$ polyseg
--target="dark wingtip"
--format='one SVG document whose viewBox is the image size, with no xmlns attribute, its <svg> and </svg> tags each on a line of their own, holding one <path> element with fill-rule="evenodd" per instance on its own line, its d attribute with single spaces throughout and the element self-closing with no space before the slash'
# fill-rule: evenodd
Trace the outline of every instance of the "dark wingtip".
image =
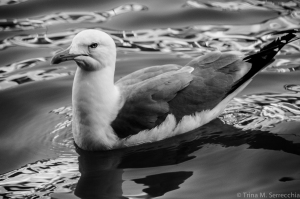
<svg viewBox="0 0 300 199">
<path fill-rule="evenodd" d="M 292 29 L 294 30 L 286 31 L 281 31 L 282 34 L 286 34 L 284 35 L 275 39 L 275 40 L 270 43 L 266 45 L 259 51 L 258 52 L 251 55 L 247 56 L 243 59 L 244 61 L 251 62 L 251 60 L 259 58 L 262 58 L 266 60 L 270 60 L 287 44 L 297 40 L 300 39 L 295 33 L 299 33 L 300 31 L 300 29 Z M 276 33 L 276 35 L 278 34 L 280 33 Z"/>
<path fill-rule="evenodd" d="M 287 44 L 297 40 L 300 39 L 295 33 L 299 33 L 300 29 L 293 29 L 291 30 L 287 30 L 283 32 L 284 31 L 280 32 L 285 35 L 278 37 L 273 41 L 270 43 L 266 45 L 258 52 L 254 54 L 245 57 L 243 60 L 250 63 L 254 66 L 251 72 L 252 73 L 251 75 L 253 76 L 258 72 L 269 65 L 269 64 L 273 62 L 274 58 L 279 51 Z"/>
<path fill-rule="evenodd" d="M 244 84 L 246 82 L 252 78 L 260 71 L 265 68 L 274 61 L 275 56 L 285 45 L 289 43 L 297 40 L 300 39 L 295 33 L 299 33 L 300 29 L 294 29 L 290 30 L 282 31 L 281 33 L 286 35 L 277 38 L 273 41 L 265 46 L 258 52 L 251 55 L 245 57 L 243 60 L 247 62 L 252 64 L 250 71 L 234 84 L 227 94 L 228 95 Z"/>
</svg>

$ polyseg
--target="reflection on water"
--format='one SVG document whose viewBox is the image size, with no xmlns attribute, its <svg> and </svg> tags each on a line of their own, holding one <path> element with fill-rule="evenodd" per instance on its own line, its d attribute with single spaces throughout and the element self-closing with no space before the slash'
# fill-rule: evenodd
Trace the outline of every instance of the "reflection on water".
<svg viewBox="0 0 300 199">
<path fill-rule="evenodd" d="M 157 1 L 142 0 L 138 2 L 112 0 L 108 1 L 45 1 L 43 5 L 39 1 L 25 0 L 0 0 L 0 101 L 0 122 L 1 126 L 0 141 L 0 198 L 58 199 L 75 198 L 204 198 L 235 198 L 237 193 L 248 192 L 254 193 L 266 192 L 287 193 L 299 191 L 300 173 L 299 167 L 300 161 L 300 94 L 299 74 L 300 66 L 300 41 L 291 42 L 281 50 L 276 58 L 275 62 L 258 75 L 242 94 L 234 99 L 219 118 L 193 132 L 156 143 L 119 150 L 104 152 L 88 153 L 74 147 L 71 129 L 72 122 L 71 95 L 72 80 L 76 67 L 70 62 L 57 66 L 49 66 L 50 57 L 57 51 L 68 46 L 74 36 L 83 29 L 92 28 L 103 30 L 112 36 L 116 43 L 118 51 L 116 75 L 118 78 L 142 67 L 169 63 L 186 64 L 191 58 L 213 51 L 238 51 L 243 56 L 253 53 L 285 31 L 300 28 L 300 2 L 296 0 L 286 1 L 282 0 L 264 1 L 260 0 L 214 1 L 199 0 Z"/>
<path fill-rule="evenodd" d="M 112 198 L 123 195 L 126 198 L 151 198 L 165 195 L 167 193 L 179 189 L 188 179 L 199 178 L 199 172 L 207 172 L 218 177 L 222 176 L 226 178 L 241 174 L 223 173 L 211 173 L 210 166 L 223 168 L 224 164 L 223 160 L 215 162 L 221 151 L 213 145 L 220 145 L 226 148 L 241 146 L 245 145 L 250 149 L 265 149 L 273 151 L 283 151 L 288 154 L 300 155 L 299 144 L 294 143 L 279 136 L 254 130 L 250 133 L 246 134 L 235 128 L 230 125 L 223 124 L 220 120 L 217 119 L 189 134 L 171 138 L 157 143 L 134 147 L 122 150 L 118 150 L 103 152 L 87 152 L 77 148 L 75 149 L 80 156 L 78 162 L 76 154 L 63 155 L 57 159 L 41 161 L 27 165 L 20 169 L 2 175 L 0 179 L 1 193 L 2 196 L 14 198 L 33 198 L 45 196 L 51 196 L 55 198 L 64 198 L 65 194 L 70 195 L 74 194 L 79 197 L 85 199 L 102 197 L 105 198 Z M 279 175 L 274 183 L 279 182 L 284 182 L 288 180 L 294 182 L 300 179 L 300 172 L 292 174 L 294 176 L 283 176 Z M 273 178 L 276 166 L 265 171 L 264 175 Z M 197 184 L 188 188 L 194 191 L 201 190 L 206 186 Z M 228 190 L 232 191 L 237 188 L 237 185 L 232 186 L 228 185 Z M 190 164 L 193 160 L 203 162 L 192 166 Z M 131 187 L 132 190 L 127 191 L 123 189 L 125 187 Z M 143 188 L 137 190 L 133 186 L 140 187 L 141 184 Z M 298 184 L 290 185 L 295 190 Z M 203 163 L 210 165 L 207 169 Z M 299 157 L 296 162 L 300 163 Z M 292 169 L 293 173 L 298 170 Z M 206 177 L 202 176 L 199 180 Z M 173 168 L 172 165 L 178 165 Z M 280 168 L 284 168 L 283 164 Z"/>
<path fill-rule="evenodd" d="M 245 130 L 256 130 L 269 131 L 277 125 L 283 122 L 300 121 L 300 102 L 299 85 L 286 85 L 286 90 L 295 91 L 295 93 L 263 93 L 246 96 L 243 96 L 243 98 L 234 98 L 227 107 L 223 114 L 219 117 L 227 124 L 233 125 L 238 128 Z"/>
<path fill-rule="evenodd" d="M 9 5 L 16 4 L 27 1 L 28 0 L 1 0 L 0 2 L 0 6 Z"/>
<path fill-rule="evenodd" d="M 47 196 L 51 193 L 56 192 L 70 192 L 74 190 L 74 183 L 77 183 L 79 177 L 77 156 L 74 155 L 72 156 L 61 157 L 54 160 L 44 160 L 29 164 L 19 169 L 5 174 L 0 177 L 1 195 L 6 198 L 32 198 Z"/>
<path fill-rule="evenodd" d="M 145 6 L 134 4 L 126 4 L 128 5 L 123 5 L 111 10 L 103 12 L 67 12 L 55 14 L 47 15 L 48 16 L 39 17 L 36 19 L 24 19 L 6 20 L 2 22 L 0 30 L 5 31 L 25 30 L 30 29 L 43 28 L 46 26 L 61 24 L 68 23 L 101 23 L 111 19 L 112 17 L 129 12 L 144 11 L 149 9 Z"/>
</svg>

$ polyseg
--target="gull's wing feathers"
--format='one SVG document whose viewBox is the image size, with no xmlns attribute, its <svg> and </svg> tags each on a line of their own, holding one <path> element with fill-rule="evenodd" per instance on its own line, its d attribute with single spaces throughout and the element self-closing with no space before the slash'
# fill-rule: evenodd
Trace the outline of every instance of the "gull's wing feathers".
<svg viewBox="0 0 300 199">
<path fill-rule="evenodd" d="M 186 115 L 191 115 L 195 113 L 207 110 L 211 110 L 217 106 L 227 96 L 227 92 L 231 89 L 232 85 L 245 74 L 248 72 L 252 65 L 241 60 L 239 56 L 229 53 L 225 53 L 213 52 L 197 58 L 193 60 L 189 63 L 187 65 L 194 67 L 195 70 L 192 72 L 193 80 L 189 86 L 185 89 L 175 98 L 170 102 L 170 111 L 175 117 L 178 122 Z"/>
<path fill-rule="evenodd" d="M 121 79 L 115 83 L 120 88 L 124 104 L 120 110 L 118 115 L 111 125 L 117 135 L 121 138 L 136 134 L 142 130 L 151 129 L 162 123 L 168 114 L 172 113 L 178 121 L 184 116 L 207 110 L 213 109 L 224 97 L 231 86 L 237 78 L 239 70 L 246 66 L 245 62 L 241 61 L 237 55 L 226 53 L 209 53 L 201 57 L 195 59 L 184 67 L 176 65 L 169 65 L 149 67 L 135 72 Z"/>
<path fill-rule="evenodd" d="M 183 67 L 178 65 L 172 64 L 167 64 L 169 65 L 165 65 L 153 66 L 141 69 L 134 72 L 123 77 L 116 82 L 116 86 L 117 84 L 120 88 L 121 87 L 132 85 L 137 83 L 141 83 L 143 81 L 164 73 L 172 71 L 176 71 L 182 68 Z"/>
<path fill-rule="evenodd" d="M 193 78 L 190 72 L 194 69 L 188 66 L 184 67 L 174 65 L 166 65 L 162 66 L 156 66 L 140 70 L 125 77 L 116 82 L 116 85 L 121 89 L 122 100 L 121 104 L 124 104 L 119 112 L 117 118 L 113 121 L 111 125 L 117 135 L 122 138 L 135 134 L 146 129 L 152 129 L 164 120 L 169 110 L 169 106 L 168 102 L 174 98 L 176 94 L 190 84 Z"/>
</svg>

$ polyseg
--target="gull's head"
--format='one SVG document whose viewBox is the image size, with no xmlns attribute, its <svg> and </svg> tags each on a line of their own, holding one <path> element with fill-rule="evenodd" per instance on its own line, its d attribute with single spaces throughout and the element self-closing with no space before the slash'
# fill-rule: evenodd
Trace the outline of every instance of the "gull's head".
<svg viewBox="0 0 300 199">
<path fill-rule="evenodd" d="M 71 44 L 69 48 L 55 54 L 51 61 L 51 64 L 57 64 L 66 61 L 70 60 L 74 60 L 80 68 L 86 71 L 93 71 L 100 70 L 106 67 L 114 67 L 115 62 L 116 58 L 116 47 L 114 42 L 112 38 L 107 34 L 101 31 L 92 29 L 88 29 L 80 32 L 74 37 Z"/>
</svg>

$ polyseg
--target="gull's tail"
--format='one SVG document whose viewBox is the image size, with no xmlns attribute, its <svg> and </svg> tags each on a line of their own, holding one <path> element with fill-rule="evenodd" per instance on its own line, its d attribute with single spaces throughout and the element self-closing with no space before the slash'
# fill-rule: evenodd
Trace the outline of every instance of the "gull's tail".
<svg viewBox="0 0 300 199">
<path fill-rule="evenodd" d="M 254 77 L 258 72 L 265 68 L 275 60 L 274 58 L 281 48 L 282 48 L 288 43 L 290 43 L 299 39 L 300 39 L 295 33 L 300 33 L 300 29 L 294 29 L 292 30 L 282 31 L 275 34 L 286 34 L 280 37 L 279 37 L 270 43 L 265 46 L 258 52 L 254 54 L 245 57 L 243 60 L 247 62 L 252 64 L 252 66 L 248 73 L 235 83 L 229 91 L 227 95 L 231 94 L 233 92 L 238 88 L 241 86 L 250 79 Z"/>
</svg>

